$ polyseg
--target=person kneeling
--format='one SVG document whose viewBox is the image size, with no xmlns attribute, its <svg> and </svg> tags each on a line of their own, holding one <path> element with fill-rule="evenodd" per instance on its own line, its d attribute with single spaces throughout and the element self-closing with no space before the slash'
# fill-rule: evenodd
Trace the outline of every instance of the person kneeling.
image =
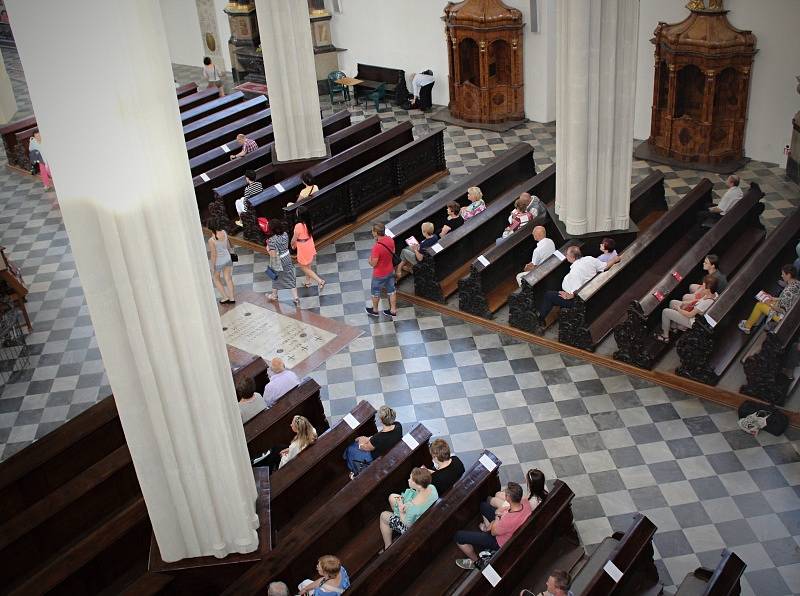
<svg viewBox="0 0 800 596">
<path fill-rule="evenodd" d="M 408 482 L 409 488 L 401 494 L 391 494 L 388 499 L 392 511 L 385 511 L 381 513 L 379 525 L 384 544 L 384 549 L 389 548 L 392 542 L 392 533 L 403 535 L 422 514 L 434 504 L 438 498 L 437 488 L 432 484 L 431 472 L 422 466 L 412 469 Z"/>
</svg>

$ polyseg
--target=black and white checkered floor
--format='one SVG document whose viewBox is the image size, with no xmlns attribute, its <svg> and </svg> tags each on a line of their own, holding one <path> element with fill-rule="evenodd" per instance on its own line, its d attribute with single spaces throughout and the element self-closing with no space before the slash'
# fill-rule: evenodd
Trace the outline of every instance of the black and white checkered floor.
<svg viewBox="0 0 800 596">
<path fill-rule="evenodd" d="M 363 311 L 371 272 L 366 261 L 372 240 L 366 226 L 320 251 L 318 270 L 328 283 L 323 295 L 301 288 L 301 307 L 363 329 L 365 334 L 311 375 L 322 385 L 325 407 L 335 421 L 362 399 L 395 407 L 402 422 L 421 421 L 436 435 L 447 438 L 461 458 L 471 461 L 482 448 L 489 448 L 502 460 L 501 479 L 522 481 L 524 470 L 534 466 L 568 483 L 577 495 L 573 507 L 578 531 L 587 546 L 598 543 L 613 530 L 627 527 L 632 512 L 643 511 L 659 528 L 654 542 L 662 581 L 670 587 L 700 565 L 715 567 L 721 548 L 731 548 L 748 563 L 742 593 L 775 596 L 800 592 L 800 433 L 795 428 L 779 438 L 763 433 L 755 440 L 736 428 L 736 412 L 575 358 L 491 332 L 461 320 L 401 303 L 397 320 L 370 320 Z M 0 458 L 9 456 L 110 393 L 54 192 L 42 193 L 40 181 L 1 169 L 0 174 L 0 233 L 31 289 L 28 306 L 35 326 L 27 341 L 32 353 L 30 369 L 0 390 Z M 386 221 L 519 140 L 533 144 L 539 167 L 552 163 L 555 151 L 555 126 L 533 123 L 502 134 L 449 126 L 445 134 L 449 176 L 383 217 Z M 771 227 L 800 202 L 800 192 L 775 165 L 751 162 L 741 174 L 743 179 L 757 181 L 767 194 L 764 222 Z M 267 292 L 264 256 L 243 253 L 234 275 L 239 288 Z M 666 173 L 670 201 L 684 195 L 704 174 L 656 166 Z M 379 114 L 386 127 L 411 118 L 417 134 L 433 125 L 424 114 L 392 108 Z M 30 110 L 20 69 L 10 69 L 24 109 Z M 197 79 L 197 68 L 175 67 L 179 82 Z M 634 179 L 645 175 L 650 164 L 635 162 Z M 353 108 L 353 121 L 364 117 L 363 110 Z"/>
</svg>

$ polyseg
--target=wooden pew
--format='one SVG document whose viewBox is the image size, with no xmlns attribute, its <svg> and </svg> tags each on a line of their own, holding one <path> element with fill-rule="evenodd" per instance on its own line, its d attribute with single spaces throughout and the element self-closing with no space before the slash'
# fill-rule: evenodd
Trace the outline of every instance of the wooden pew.
<svg viewBox="0 0 800 596">
<path fill-rule="evenodd" d="M 763 240 L 766 234 L 763 226 L 754 214 L 752 204 L 765 196 L 755 182 L 741 201 L 737 204 L 679 259 L 670 270 L 641 296 L 630 304 L 625 318 L 615 326 L 613 331 L 618 348 L 613 358 L 644 368 L 650 369 L 661 355 L 668 350 L 668 345 L 658 340 L 656 335 L 661 333 L 661 312 L 668 306 L 671 299 L 679 299 L 688 292 L 690 283 L 696 283 L 703 278 L 702 262 L 706 254 L 721 254 L 719 269 L 728 275 L 729 283 L 735 277 L 741 266 Z"/>
<path fill-rule="evenodd" d="M 194 81 L 180 86 L 176 87 L 176 93 L 178 100 L 197 92 L 197 85 Z"/>
<path fill-rule="evenodd" d="M 544 222 L 532 222 L 524 226 L 500 244 L 490 248 L 472 262 L 468 276 L 459 281 L 459 310 L 491 319 L 497 311 L 508 302 L 510 295 L 518 290 L 515 277 L 529 261 L 536 244 L 531 235 L 534 225 L 544 225 L 550 238 L 558 245 L 564 244 L 560 229 L 549 218 Z M 641 230 L 668 210 L 664 195 L 663 176 L 662 172 L 653 172 L 632 189 L 630 218 Z M 536 185 L 536 190 L 528 190 L 549 205 L 555 198 L 555 165 L 549 167 L 531 181 L 541 178 L 541 182 Z M 620 250 L 627 246 L 621 239 L 617 245 Z"/>
<path fill-rule="evenodd" d="M 654 554 L 652 540 L 657 528 L 647 517 L 637 513 L 633 517 L 633 522 L 624 534 L 618 532 L 601 542 L 580 570 L 574 577 L 570 589 L 576 596 L 649 595 L 654 596 L 661 593 L 658 572 L 653 559 Z M 621 578 L 613 579 L 605 568 L 608 563 L 614 565 L 621 574 Z"/>
<path fill-rule="evenodd" d="M 282 180 L 249 199 L 253 214 L 266 218 L 282 217 L 284 208 L 288 202 L 295 202 L 302 187 L 301 177 L 303 172 L 309 172 L 321 190 L 348 175 L 413 141 L 412 126 L 410 122 L 403 122 L 394 127 L 364 141 L 321 162 Z"/>
<path fill-rule="evenodd" d="M 721 559 L 717 566 L 714 570 L 701 567 L 686 575 L 674 596 L 738 596 L 741 592 L 741 584 L 740 579 L 747 565 L 736 554 L 725 548 L 721 554 Z"/>
<path fill-rule="evenodd" d="M 743 366 L 747 382 L 739 388 L 741 393 L 762 399 L 778 405 L 783 405 L 797 383 L 797 379 L 792 381 L 780 373 L 786 354 L 800 334 L 800 302 L 799 300 L 774 329 L 765 331 L 759 335 L 743 361 Z"/>
<path fill-rule="evenodd" d="M 797 232 L 800 228 L 800 209 L 796 209 L 790 216 L 786 218 L 772 231 L 739 271 L 734 279 L 706 313 L 705 317 L 697 317 L 691 329 L 684 333 L 678 341 L 677 350 L 681 363 L 676 371 L 679 375 L 712 385 L 716 384 L 729 365 L 734 361 L 738 353 L 753 339 L 753 335 L 746 335 L 738 329 L 739 321 L 748 317 L 755 303 L 755 296 L 760 290 L 771 287 L 778 276 L 782 265 L 793 261 L 795 257 L 794 247 L 797 243 Z"/>
<path fill-rule="evenodd" d="M 244 102 L 244 95 L 240 92 L 235 92 L 223 97 L 217 97 L 185 111 L 181 112 L 181 123 L 184 128 L 191 123 L 232 106 Z"/>
<path fill-rule="evenodd" d="M 183 113 L 215 100 L 219 98 L 219 91 L 215 88 L 207 88 L 179 99 L 178 103 L 180 112 Z"/>
<path fill-rule="evenodd" d="M 561 309 L 559 317 L 559 341 L 580 348 L 591 350 L 610 333 L 614 326 L 623 315 L 628 304 L 640 296 L 659 279 L 686 253 L 693 243 L 687 231 L 693 227 L 699 213 L 712 203 L 712 183 L 704 178 L 696 187 L 620 254 L 622 261 L 609 270 L 600 274 L 584 285 L 576 294 L 573 307 Z"/>
<path fill-rule="evenodd" d="M 184 137 L 188 141 L 199 137 L 218 128 L 257 112 L 262 111 L 268 108 L 268 99 L 264 96 L 258 96 L 249 100 L 231 105 L 213 113 L 197 119 L 183 126 Z"/>
<path fill-rule="evenodd" d="M 434 504 L 412 527 L 408 532 L 395 540 L 390 547 L 357 573 L 351 573 L 351 593 L 360 596 L 375 596 L 400 593 L 417 577 L 425 575 L 427 566 L 442 551 L 451 547 L 454 533 L 473 521 L 481 503 L 501 489 L 498 473 L 501 462 L 490 452 L 484 451 L 483 455 L 496 464 L 491 472 L 480 461 L 476 461 L 453 487 Z M 348 566 L 354 557 L 355 553 L 347 558 Z"/>
<path fill-rule="evenodd" d="M 387 498 L 390 493 L 402 491 L 412 468 L 431 463 L 427 442 L 432 434 L 423 426 L 417 423 L 410 433 L 418 445 L 413 450 L 402 440 L 387 453 L 374 462 L 341 490 L 322 508 L 278 534 L 275 548 L 222 592 L 227 595 L 264 594 L 269 582 L 279 578 L 290 586 L 294 586 L 314 572 L 316 562 L 320 555 L 339 552 L 346 537 L 368 538 L 373 543 L 381 542 L 376 519 L 379 513 L 387 508 Z"/>
<path fill-rule="evenodd" d="M 374 217 L 376 209 L 391 199 L 402 195 L 413 187 L 437 173 L 446 171 L 443 134 L 445 128 L 441 127 L 430 131 L 419 138 L 391 152 L 331 184 L 324 187 L 317 193 L 299 203 L 284 208 L 285 217 L 292 229 L 297 220 L 297 211 L 301 208 L 309 211 L 314 224 L 314 235 L 320 240 L 343 225 L 356 221 L 363 216 Z"/>
<path fill-rule="evenodd" d="M 18 163 L 17 140 L 17 133 L 37 128 L 36 116 L 31 116 L 8 124 L 4 126 L 0 127 L 0 135 L 2 138 L 4 148 L 9 165 L 16 167 L 23 167 Z"/>
<path fill-rule="evenodd" d="M 362 96 L 373 92 L 381 83 L 385 83 L 386 94 L 387 98 L 392 98 L 399 105 L 407 100 L 409 93 L 406 84 L 404 71 L 399 69 L 362 64 L 358 63 L 356 78 L 362 81 L 360 84 L 354 87 L 355 99 L 357 100 Z"/>
<path fill-rule="evenodd" d="M 406 239 L 412 236 L 420 236 L 420 225 L 426 221 L 432 222 L 438 232 L 446 221 L 446 203 L 454 201 L 465 207 L 468 203 L 466 193 L 467 189 L 474 186 L 481 188 L 485 202 L 489 203 L 523 181 L 536 174 L 532 147 L 526 143 L 519 143 L 495 157 L 491 162 L 457 182 L 440 191 L 417 206 L 386 224 L 387 235 L 394 238 L 397 254 L 406 246 Z"/>
<path fill-rule="evenodd" d="M 280 531 L 292 519 L 304 519 L 298 513 L 302 510 L 314 511 L 326 503 L 350 481 L 342 455 L 347 446 L 359 436 L 370 436 L 377 432 L 374 419 L 376 409 L 365 401 L 361 401 L 349 414 L 359 423 L 353 429 L 344 418 L 326 432 L 321 434 L 314 444 L 303 451 L 288 464 L 274 473 L 270 479 L 270 487 L 271 523 L 273 532 Z M 304 495 L 305 499 L 298 499 L 296 495 Z"/>
<path fill-rule="evenodd" d="M 271 108 L 266 108 L 238 119 L 231 123 L 214 129 L 185 143 L 191 166 L 191 159 L 218 148 L 223 155 L 219 156 L 229 161 L 229 155 L 238 151 L 241 147 L 235 148 L 231 145 L 238 144 L 235 139 L 238 134 L 244 134 L 258 143 L 263 145 L 264 130 L 269 127 L 271 132 Z M 260 133 L 262 139 L 255 138 L 255 133 Z"/>
<path fill-rule="evenodd" d="M 461 596 L 517 595 L 523 588 L 532 589 L 537 593 L 543 589 L 549 573 L 554 568 L 571 569 L 585 554 L 574 527 L 571 505 L 574 494 L 569 487 L 561 481 L 556 480 L 553 490 L 514 535 L 487 562 L 502 578 L 494 588 L 479 569 L 461 574 L 454 589 L 450 589 L 446 593 Z M 417 581 L 418 589 L 403 592 L 407 594 L 424 594 L 424 581 Z M 456 567 L 451 558 L 450 567 Z M 450 552 L 451 557 L 456 553 Z"/>
<path fill-rule="evenodd" d="M 272 142 L 261 147 L 257 150 L 234 161 L 229 161 L 195 177 L 193 183 L 201 214 L 211 201 L 218 201 L 225 206 L 225 211 L 232 219 L 236 214 L 234 206 L 235 201 L 242 196 L 245 186 L 244 173 L 249 169 L 256 170 L 256 177 L 265 187 L 283 179 L 281 174 L 285 171 L 293 173 L 303 169 L 307 163 L 317 163 L 322 160 L 307 160 L 295 162 L 288 162 L 276 167 L 272 162 Z M 330 135 L 326 135 L 326 143 L 333 155 L 341 152 L 379 134 L 381 130 L 380 120 L 375 116 L 341 129 L 338 119 L 331 123 L 334 130 Z M 322 132 L 326 132 L 324 123 Z"/>
</svg>

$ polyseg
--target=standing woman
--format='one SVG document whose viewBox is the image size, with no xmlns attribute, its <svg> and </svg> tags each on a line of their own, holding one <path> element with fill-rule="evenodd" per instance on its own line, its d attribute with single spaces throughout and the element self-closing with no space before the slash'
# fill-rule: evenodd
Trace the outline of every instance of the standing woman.
<svg viewBox="0 0 800 596">
<path fill-rule="evenodd" d="M 205 56 L 203 62 L 204 65 L 203 70 L 203 77 L 208 83 L 209 88 L 213 86 L 218 88 L 219 96 L 222 97 L 225 95 L 222 78 L 220 73 L 217 68 L 213 63 L 210 57 Z"/>
<path fill-rule="evenodd" d="M 297 217 L 298 221 L 295 225 L 291 242 L 292 248 L 296 249 L 298 265 L 304 273 L 306 277 L 304 284 L 305 287 L 309 287 L 312 280 L 318 284 L 320 294 L 324 288 L 326 282 L 312 269 L 312 263 L 316 254 L 316 251 L 312 234 L 312 228 L 310 215 L 307 209 L 301 208 L 297 210 Z"/>
<path fill-rule="evenodd" d="M 289 250 L 289 240 L 287 232 L 287 223 L 283 220 L 270 221 L 270 231 L 275 233 L 267 242 L 267 250 L 270 256 L 271 267 L 279 275 L 273 282 L 272 292 L 268 295 L 268 299 L 274 301 L 278 300 L 278 290 L 291 288 L 294 305 L 300 305 L 296 285 L 296 279 L 294 267 Z"/>
<path fill-rule="evenodd" d="M 45 192 L 51 188 L 50 183 L 51 178 L 49 168 L 45 160 L 43 153 L 42 142 L 40 132 L 36 131 L 29 141 L 29 156 L 33 168 L 35 168 L 34 164 L 39 163 L 39 171 Z M 31 173 L 35 173 L 35 169 L 33 169 Z"/>
<path fill-rule="evenodd" d="M 224 304 L 235 303 L 234 288 L 232 277 L 232 262 L 229 239 L 226 232 L 220 225 L 217 219 L 212 218 L 206 224 L 212 235 L 208 241 L 213 284 L 222 297 L 219 303 Z M 222 280 L 224 276 L 224 285 Z"/>
</svg>

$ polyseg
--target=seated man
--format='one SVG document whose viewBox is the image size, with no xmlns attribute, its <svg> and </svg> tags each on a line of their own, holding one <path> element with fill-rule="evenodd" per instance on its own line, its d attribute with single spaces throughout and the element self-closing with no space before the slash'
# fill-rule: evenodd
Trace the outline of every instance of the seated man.
<svg viewBox="0 0 800 596">
<path fill-rule="evenodd" d="M 692 327 L 696 317 L 704 314 L 717 298 L 718 280 L 711 275 L 707 275 L 696 294 L 690 294 L 691 300 L 685 301 L 671 300 L 668 308 L 663 309 L 661 314 L 662 322 L 662 334 L 657 336 L 659 340 L 665 343 L 669 342 L 672 325 L 684 330 Z"/>
<path fill-rule="evenodd" d="M 535 226 L 532 232 L 532 235 L 537 244 L 532 254 L 531 262 L 525 265 L 524 270 L 516 276 L 517 283 L 521 287 L 523 278 L 531 271 L 546 260 L 554 253 L 556 249 L 553 241 L 546 236 L 546 229 L 542 226 Z"/>
<path fill-rule="evenodd" d="M 290 592 L 287 585 L 283 582 L 277 581 L 279 582 L 271 582 L 268 587 L 267 596 L 290 596 Z"/>
<path fill-rule="evenodd" d="M 547 592 L 540 593 L 539 595 L 535 595 L 530 590 L 524 589 L 520 592 L 520 596 L 573 596 L 573 592 L 568 589 L 571 583 L 571 578 L 568 572 L 557 569 L 552 572 L 548 578 L 546 585 Z"/>
<path fill-rule="evenodd" d="M 235 207 L 240 218 L 242 214 L 246 211 L 246 207 L 245 200 L 263 191 L 263 187 L 262 183 L 256 180 L 256 174 L 254 170 L 250 169 L 245 172 L 246 187 L 245 187 L 243 196 L 235 201 Z"/>
<path fill-rule="evenodd" d="M 604 272 L 622 259 L 619 255 L 604 262 L 590 256 L 582 257 L 579 247 L 570 245 L 565 256 L 567 261 L 571 263 L 570 272 L 563 278 L 561 291 L 548 290 L 544 294 L 539 313 L 541 326 L 545 326 L 545 320 L 554 306 L 559 306 L 563 308 L 572 308 L 574 304 L 573 300 L 577 291 L 599 273 Z"/>
<path fill-rule="evenodd" d="M 435 79 L 431 70 L 426 70 L 412 76 L 412 86 L 413 100 L 411 106 L 413 108 L 419 107 L 420 103 L 420 94 L 421 88 L 432 83 L 434 83 Z"/>
<path fill-rule="evenodd" d="M 531 515 L 532 511 L 529 500 L 523 498 L 523 488 L 518 484 L 510 481 L 506 487 L 505 493 L 510 505 L 509 510 L 497 512 L 489 503 L 484 502 L 480 503 L 480 510 L 484 520 L 488 527 L 487 531 L 458 531 L 455 536 L 455 540 L 459 548 L 468 558 L 458 559 L 455 564 L 464 569 L 475 569 L 479 560 L 476 547 L 482 550 L 486 549 L 491 551 L 498 550 Z"/>
<path fill-rule="evenodd" d="M 730 175 L 726 180 L 727 190 L 717 205 L 709 207 L 708 212 L 699 214 L 699 219 L 708 227 L 720 219 L 742 199 L 744 194 L 740 186 L 740 178 L 735 175 Z"/>
<path fill-rule="evenodd" d="M 702 266 L 707 275 L 711 275 L 717 279 L 717 292 L 720 293 L 727 287 L 727 278 L 718 268 L 719 257 L 714 254 L 707 254 L 704 260 Z M 689 289 L 691 293 L 695 293 L 701 288 L 702 284 L 690 284 Z M 687 299 L 685 295 L 683 299 Z"/>
<path fill-rule="evenodd" d="M 233 160 L 244 156 L 257 150 L 259 145 L 253 140 L 248 138 L 243 134 L 237 134 L 236 140 L 241 146 L 241 151 L 238 153 L 230 156 L 230 159 Z"/>
<path fill-rule="evenodd" d="M 272 359 L 268 370 L 269 380 L 264 389 L 263 396 L 267 408 L 271 407 L 282 397 L 292 389 L 298 386 L 300 382 L 299 378 L 293 371 L 286 369 L 283 360 L 277 357 Z"/>
<path fill-rule="evenodd" d="M 781 267 L 781 276 L 782 280 L 786 285 L 780 293 L 778 298 L 768 297 L 765 301 L 756 303 L 748 319 L 740 321 L 738 326 L 740 330 L 746 334 L 749 334 L 753 326 L 757 325 L 763 317 L 768 317 L 770 318 L 779 317 L 788 312 L 800 297 L 800 280 L 798 280 L 798 273 L 794 266 L 788 264 Z"/>
</svg>

